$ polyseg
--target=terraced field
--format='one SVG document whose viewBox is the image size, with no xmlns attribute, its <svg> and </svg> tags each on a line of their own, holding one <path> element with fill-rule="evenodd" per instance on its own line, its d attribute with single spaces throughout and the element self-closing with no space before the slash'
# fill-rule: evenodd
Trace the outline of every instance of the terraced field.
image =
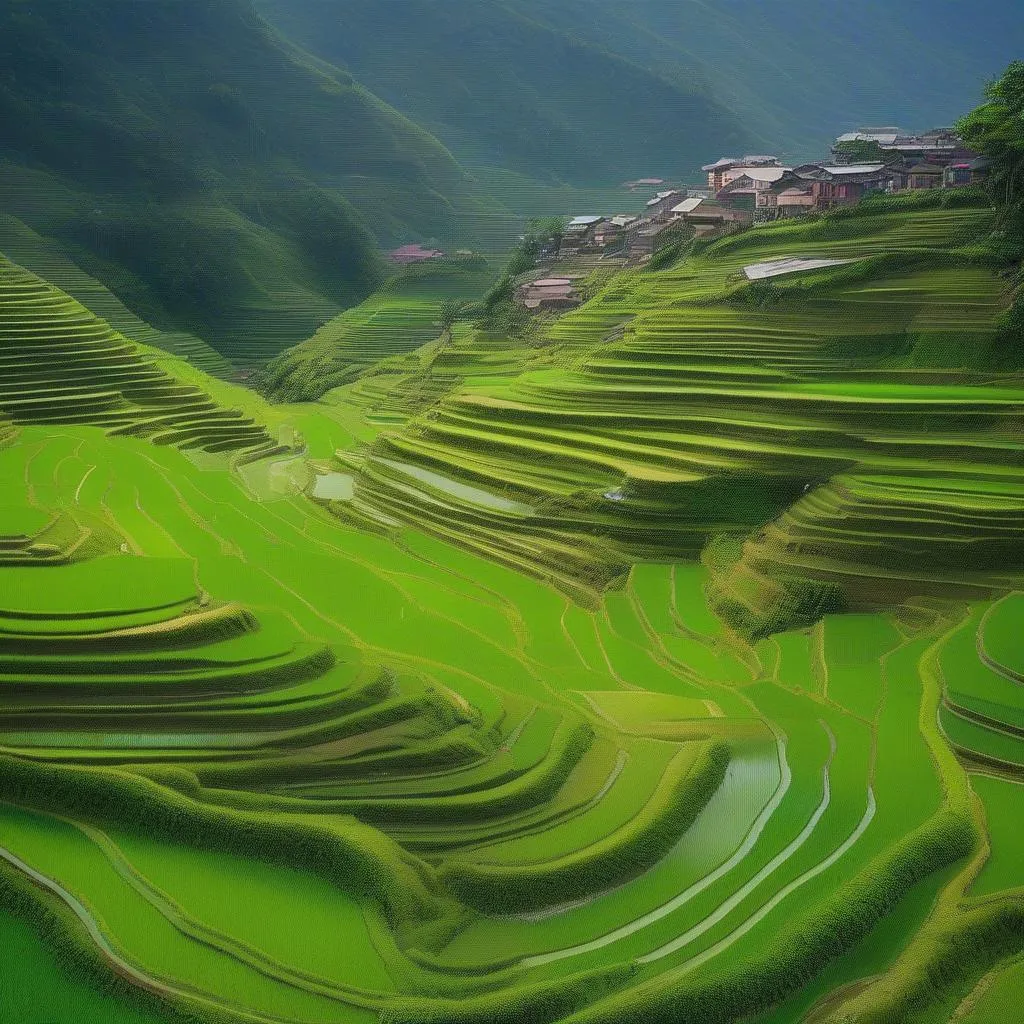
<svg viewBox="0 0 1024 1024">
<path fill-rule="evenodd" d="M 438 519 L 478 550 L 513 550 L 522 564 L 563 565 L 582 586 L 601 585 L 637 557 L 691 557 L 716 533 L 745 533 L 782 515 L 763 536 L 752 539 L 737 574 L 756 577 L 765 567 L 832 578 L 867 551 L 877 570 L 867 585 L 842 577 L 855 601 L 871 598 L 879 575 L 894 579 L 894 591 L 918 592 L 922 583 L 906 566 L 926 550 L 929 571 L 948 575 L 969 537 L 983 593 L 991 568 L 1019 572 L 1020 442 L 1024 395 L 1017 379 L 982 369 L 1007 299 L 1001 277 L 965 246 L 989 224 L 989 211 L 967 208 L 873 214 L 753 231 L 720 241 L 675 267 L 655 273 L 629 271 L 614 278 L 597 297 L 549 328 L 549 366 L 504 380 L 470 378 L 396 431 L 384 432 L 359 466 L 353 511 L 422 523 Z M 853 259 L 852 264 L 765 282 L 743 283 L 742 266 L 779 255 Z M 457 497 L 459 483 L 505 497 L 531 512 L 515 515 Z M 920 521 L 939 517 L 913 544 L 878 531 L 881 520 Z M 454 482 L 426 487 L 411 481 L 409 466 L 429 470 Z M 723 579 L 722 586 L 743 604 L 757 603 L 739 580 Z M 843 544 L 861 548 L 854 560 Z"/>
<path fill-rule="evenodd" d="M 159 366 L 160 354 L 130 341 L 65 293 L 0 255 L 0 410 L 16 423 L 85 424 L 101 426 L 112 432 L 148 436 L 156 443 L 196 447 L 210 453 L 270 449 L 272 445 L 264 427 L 235 409 L 222 409 L 208 394 L 169 375 Z"/>
<path fill-rule="evenodd" d="M 219 353 L 196 335 L 185 332 L 158 330 L 134 314 L 106 287 L 78 267 L 57 244 L 42 237 L 12 216 L 4 214 L 0 216 L 0 251 L 9 259 L 41 277 L 75 299 L 132 341 L 164 350 L 190 363 L 206 373 L 223 378 L 229 378 L 235 373 L 230 363 Z"/>
<path fill-rule="evenodd" d="M 290 401 L 315 399 L 334 388 L 352 382 L 384 360 L 399 358 L 438 338 L 443 332 L 440 319 L 443 303 L 465 304 L 480 297 L 491 283 L 496 271 L 480 256 L 423 263 L 402 268 L 368 299 L 329 321 L 308 340 L 274 360 L 258 374 L 253 383 L 264 392 Z"/>
<path fill-rule="evenodd" d="M 1024 942 L 1018 816 L 1024 582 L 1019 571 L 1019 387 L 1014 380 L 895 367 L 884 380 L 856 359 L 815 369 L 832 349 L 812 337 L 816 324 L 877 337 L 847 317 L 829 320 L 811 285 L 760 310 L 740 297 L 697 302 L 701 289 L 719 294 L 762 235 L 727 240 L 667 272 L 625 272 L 591 303 L 550 326 L 548 343 L 528 349 L 462 327 L 308 406 L 273 406 L 125 339 L 59 291 L 7 262 L 0 269 L 0 344 L 7 363 L 0 428 L 0 624 L 0 934 L 15 953 L 0 969 L 0 1011 L 31 1023 L 75 1021 L 449 1024 L 725 1021 L 980 1021 L 1012 1004 Z M 983 210 L 921 212 L 898 226 L 908 246 L 979 228 Z M 953 323 L 959 304 L 937 314 L 930 270 L 914 271 L 921 303 L 868 301 L 883 326 L 897 317 Z M 698 313 L 722 327 L 721 361 L 673 359 Z M 780 351 L 806 345 L 800 371 L 725 355 L 752 342 L 760 324 Z M 972 329 L 989 333 L 1001 300 L 998 278 L 982 266 L 968 279 L 984 310 Z M 817 606 L 792 598 L 784 623 L 765 594 L 793 579 L 815 581 Z M 840 221 L 866 250 L 889 238 L 882 226 Z M 741 598 L 764 617 L 750 629 L 724 606 Z M 237 399 L 239 428 L 228 447 L 220 415 Z M 652 304 L 623 317 L 628 297 L 647 290 Z M 828 278 L 837 293 L 861 293 L 865 282 Z M 858 611 L 838 612 L 831 582 Z M 44 388 L 61 402 L 31 401 Z"/>
</svg>

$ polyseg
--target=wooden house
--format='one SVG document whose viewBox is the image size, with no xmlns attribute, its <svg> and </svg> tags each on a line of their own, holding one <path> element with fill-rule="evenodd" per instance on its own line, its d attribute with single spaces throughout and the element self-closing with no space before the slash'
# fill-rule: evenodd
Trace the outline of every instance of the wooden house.
<svg viewBox="0 0 1024 1024">
<path fill-rule="evenodd" d="M 745 226 L 753 221 L 753 211 L 733 208 L 712 200 L 689 198 L 673 208 L 672 213 L 681 222 L 694 229 L 695 234 L 702 234 L 731 227 Z"/>
<path fill-rule="evenodd" d="M 519 286 L 516 292 L 516 300 L 528 310 L 561 310 L 573 308 L 581 303 L 581 299 L 574 287 L 574 279 L 570 277 L 550 277 L 527 282 Z"/>
<path fill-rule="evenodd" d="M 799 181 L 798 187 L 809 189 L 813 200 L 813 208 L 820 211 L 839 206 L 856 205 L 867 192 L 884 190 L 890 187 L 894 172 L 887 163 L 867 163 L 862 164 L 807 164 L 794 169 L 793 174 Z"/>
<path fill-rule="evenodd" d="M 673 206 L 686 198 L 686 193 L 678 189 L 661 190 L 645 204 L 644 217 L 653 220 L 664 219 Z"/>
<path fill-rule="evenodd" d="M 561 251 L 578 251 L 592 245 L 595 229 L 605 219 L 601 216 L 587 215 L 572 218 L 566 227 L 561 242 Z"/>
<path fill-rule="evenodd" d="M 799 217 L 813 211 L 815 207 L 815 200 L 811 186 L 792 175 L 790 179 L 781 181 L 758 196 L 758 205 L 755 211 L 755 221 L 769 221 L 777 219 Z"/>
<path fill-rule="evenodd" d="M 791 172 L 791 168 L 777 167 L 745 167 L 739 176 L 732 180 L 716 193 L 714 197 L 719 204 L 733 208 L 754 211 L 759 205 L 763 205 L 762 197 L 779 181 Z"/>
<path fill-rule="evenodd" d="M 602 220 L 595 228 L 593 234 L 593 243 L 596 247 L 607 251 L 620 249 L 628 244 L 631 238 L 639 228 L 641 223 L 640 218 L 634 215 L 620 214 Z"/>
<path fill-rule="evenodd" d="M 929 189 L 942 187 L 944 178 L 944 168 L 938 164 L 920 163 L 907 168 L 907 188 L 911 190 Z"/>
<path fill-rule="evenodd" d="M 684 226 L 677 218 L 672 220 L 646 221 L 635 234 L 630 243 L 630 253 L 635 256 L 651 255 L 658 251 L 666 245 L 682 237 L 684 233 Z"/>
<path fill-rule="evenodd" d="M 749 170 L 782 167 L 777 157 L 769 155 L 747 155 L 741 158 L 724 157 L 713 163 L 702 167 L 707 174 L 707 181 L 708 187 L 712 192 L 716 193 Z"/>
</svg>

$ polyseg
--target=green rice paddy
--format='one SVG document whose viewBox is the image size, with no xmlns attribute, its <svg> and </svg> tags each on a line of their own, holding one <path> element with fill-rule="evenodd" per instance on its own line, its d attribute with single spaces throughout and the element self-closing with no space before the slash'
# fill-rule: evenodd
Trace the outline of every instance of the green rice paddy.
<svg viewBox="0 0 1024 1024">
<path fill-rule="evenodd" d="M 21 266 L 0 262 L 0 480 L 0 931 L 6 952 L 0 1012 L 31 1022 L 257 1021 L 261 1024 L 762 1021 L 998 1020 L 1018 992 L 1024 927 L 1019 819 L 1024 752 L 1022 389 L 1018 378 L 973 364 L 919 366 L 937 336 L 991 344 L 1004 300 L 1002 279 L 964 247 L 988 225 L 988 211 L 966 207 L 844 218 L 727 237 L 667 269 L 616 274 L 585 306 L 549 323 L 539 345 L 494 338 L 460 324 L 446 344 L 405 333 L 406 353 L 334 390 L 314 405 L 274 405 L 133 340 Z M 789 282 L 765 304 L 735 277 L 744 263 L 796 255 L 865 259 Z"/>
</svg>

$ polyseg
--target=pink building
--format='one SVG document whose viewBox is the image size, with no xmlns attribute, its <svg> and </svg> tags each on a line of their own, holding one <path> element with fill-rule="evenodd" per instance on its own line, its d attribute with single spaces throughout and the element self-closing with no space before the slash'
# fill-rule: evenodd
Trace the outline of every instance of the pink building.
<svg viewBox="0 0 1024 1024">
<path fill-rule="evenodd" d="M 395 249 L 388 253 L 388 259 L 392 262 L 398 264 L 408 264 L 443 258 L 446 254 L 442 251 L 435 249 L 426 249 L 418 244 L 410 244 Z"/>
</svg>

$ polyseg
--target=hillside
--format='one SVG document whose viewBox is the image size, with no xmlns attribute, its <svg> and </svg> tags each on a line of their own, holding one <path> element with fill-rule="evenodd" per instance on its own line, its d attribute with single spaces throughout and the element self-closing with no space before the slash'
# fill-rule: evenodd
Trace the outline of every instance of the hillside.
<svg viewBox="0 0 1024 1024">
<path fill-rule="evenodd" d="M 538 0 L 515 0 L 523 10 L 653 69 L 666 77 L 696 81 L 732 111 L 746 129 L 756 134 L 769 153 L 779 151 L 795 160 L 819 158 L 836 134 L 863 124 L 898 124 L 911 131 L 949 124 L 980 97 L 983 86 L 1024 49 L 1024 28 L 1010 0 L 983 0 L 968 6 L 956 0 L 870 0 L 854 5 L 824 4 L 809 0 L 770 4 L 755 0 L 637 0 L 626 5 L 609 0 L 573 0 L 555 5 Z"/>
<path fill-rule="evenodd" d="M 324 325 L 315 335 L 272 360 L 251 380 L 254 387 L 280 401 L 314 400 L 335 387 L 350 383 L 383 361 L 406 355 L 441 337 L 448 325 L 442 323 L 445 307 L 456 310 L 481 297 L 497 275 L 495 267 L 479 256 L 408 266 L 385 282 L 377 292 Z"/>
<path fill-rule="evenodd" d="M 1019 470 L 1024 390 L 1001 345 L 1008 284 L 986 239 L 993 213 L 974 193 L 947 193 L 722 239 L 660 269 L 607 276 L 589 303 L 547 325 L 545 338 L 489 336 L 460 323 L 449 338 L 379 364 L 314 405 L 276 405 L 123 338 L 45 280 L 0 261 L 0 330 L 6 362 L 0 404 L 0 638 L 0 934 L 19 955 L 2 966 L 0 1017 L 72 1024 L 229 1024 L 256 1019 L 282 1024 L 591 1024 L 818 1020 L 930 1024 L 960 1005 L 964 1024 L 1012 1018 L 1024 932 L 1019 829 L 1024 746 L 1020 691 L 1024 506 Z M 742 265 L 796 253 L 840 255 L 855 262 L 753 288 L 738 278 Z M 462 286 L 409 275 L 395 299 L 435 301 Z"/>
<path fill-rule="evenodd" d="M 0 212 L 13 214 L 42 235 L 59 241 L 78 264 L 148 320 L 194 332 L 242 363 L 272 355 L 373 290 L 378 278 L 376 244 L 435 233 L 451 216 L 450 198 L 463 189 L 463 174 L 443 146 L 338 70 L 305 54 L 257 18 L 246 0 L 163 0 L 133 5 L 107 0 L 8 3 L 0 13 L 0 196 Z"/>
<path fill-rule="evenodd" d="M 815 159 L 837 133 L 864 123 L 899 123 L 908 130 L 950 123 L 1000 69 L 1024 47 L 1024 29 L 1010 0 L 988 0 L 967 6 L 955 0 L 862 3 L 844 6 L 801 0 L 772 4 L 756 0 L 575 0 L 502 0 L 485 4 L 464 0 L 390 0 L 386 5 L 364 0 L 260 0 L 262 10 L 310 49 L 349 68 L 379 94 L 439 135 L 465 163 L 508 167 L 541 178 L 556 175 L 575 182 L 607 182 L 640 176 L 687 177 L 716 156 L 743 151 L 774 152 L 797 159 Z M 421 71 L 424 52 L 435 62 L 429 75 Z"/>
<path fill-rule="evenodd" d="M 674 80 L 652 72 L 645 63 L 627 59 L 585 30 L 547 24 L 528 3 L 404 0 L 382 4 L 367 0 L 261 0 L 261 8 L 272 21 L 319 55 L 344 66 L 375 91 L 443 139 L 464 162 L 511 169 L 542 179 L 554 178 L 581 184 L 606 184 L 642 174 L 673 176 L 696 171 L 710 153 L 745 150 L 757 145 L 759 135 L 725 107 L 714 94 L 676 76 Z"/>
<path fill-rule="evenodd" d="M 493 341 L 471 335 L 457 348 L 463 371 L 397 430 L 384 431 L 365 454 L 340 456 L 357 483 L 346 514 L 403 520 L 561 583 L 574 596 L 602 587 L 637 559 L 695 557 L 714 536 L 750 537 L 738 568 L 718 567 L 717 585 L 738 626 L 757 632 L 789 615 L 787 580 L 805 577 L 840 587 L 843 602 L 856 606 L 957 581 L 964 592 L 984 592 L 1006 582 L 1000 574 L 1020 571 L 1019 420 L 1023 397 L 1015 385 L 1018 358 L 999 333 L 1011 294 L 997 257 L 978 247 L 994 218 L 983 197 L 948 194 L 874 202 L 818 220 L 749 231 L 701 248 L 670 270 L 628 270 L 612 278 L 592 300 L 548 325 L 539 368 L 496 380 L 491 368 Z M 747 283 L 741 267 L 796 255 L 852 261 L 840 267 Z M 911 539 L 888 533 L 891 520 L 915 519 L 929 505 L 939 524 Z M 842 524 L 862 519 L 856 538 L 845 539 Z M 972 537 L 968 547 L 954 537 L 953 519 Z"/>
</svg>

